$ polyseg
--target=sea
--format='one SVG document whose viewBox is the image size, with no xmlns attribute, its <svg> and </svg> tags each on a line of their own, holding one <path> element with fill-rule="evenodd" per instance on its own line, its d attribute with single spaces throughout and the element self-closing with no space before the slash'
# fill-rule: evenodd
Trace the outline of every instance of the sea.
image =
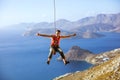
<svg viewBox="0 0 120 80">
<path fill-rule="evenodd" d="M 93 65 L 84 61 L 70 61 L 70 63 L 66 65 L 61 61 L 59 61 L 56 59 L 60 56 L 58 53 L 52 57 L 52 59 L 49 66 L 47 63 L 46 63 L 49 52 L 50 40 L 49 38 L 40 37 L 36 36 L 22 36 L 22 33 L 18 31 L 11 31 L 10 33 L 9 29 L 4 31 L 2 29 L 0 32 L 0 80 L 51 80 L 54 78 L 67 73 L 73 73 L 77 71 L 82 71 L 88 69 L 93 66 Z M 120 33 L 100 33 L 105 35 L 105 37 L 96 38 L 92 39 L 76 39 L 72 38 L 66 39 L 62 39 L 61 42 L 60 46 L 62 49 L 65 54 L 72 46 L 78 46 L 83 49 L 86 49 L 94 53 L 95 54 L 99 54 L 103 52 L 109 51 L 118 48 L 120 48 Z"/>
</svg>

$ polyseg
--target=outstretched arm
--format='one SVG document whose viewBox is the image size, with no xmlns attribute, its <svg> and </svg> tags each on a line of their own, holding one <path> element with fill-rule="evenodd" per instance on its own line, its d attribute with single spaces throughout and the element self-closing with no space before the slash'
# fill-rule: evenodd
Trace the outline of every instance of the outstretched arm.
<svg viewBox="0 0 120 80">
<path fill-rule="evenodd" d="M 38 33 L 35 35 L 39 36 L 48 37 L 52 37 L 52 35 L 42 34 Z"/>
<path fill-rule="evenodd" d="M 70 34 L 72 35 L 63 36 L 59 36 L 62 38 L 67 38 L 72 37 L 77 35 L 75 34 Z"/>
</svg>

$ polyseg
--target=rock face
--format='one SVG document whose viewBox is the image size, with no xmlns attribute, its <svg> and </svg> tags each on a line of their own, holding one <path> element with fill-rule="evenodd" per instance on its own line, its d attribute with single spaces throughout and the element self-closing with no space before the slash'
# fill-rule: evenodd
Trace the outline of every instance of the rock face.
<svg viewBox="0 0 120 80">
<path fill-rule="evenodd" d="M 82 49 L 78 46 L 73 46 L 65 55 L 67 60 L 78 61 L 82 61 L 87 60 L 88 56 L 90 58 L 94 56 L 95 55 L 91 52 L 87 50 L 83 49 Z M 61 57 L 59 57 L 58 60 L 61 60 Z"/>
<path fill-rule="evenodd" d="M 85 71 L 79 72 L 81 71 L 74 72 L 76 73 L 71 73 L 70 75 L 70 73 L 66 75 L 55 78 L 54 80 L 120 80 L 120 49 L 115 49 L 115 50 L 108 52 L 103 53 L 108 56 L 108 54 L 110 59 L 105 62 L 98 65 L 94 66 L 91 68 Z"/>
</svg>

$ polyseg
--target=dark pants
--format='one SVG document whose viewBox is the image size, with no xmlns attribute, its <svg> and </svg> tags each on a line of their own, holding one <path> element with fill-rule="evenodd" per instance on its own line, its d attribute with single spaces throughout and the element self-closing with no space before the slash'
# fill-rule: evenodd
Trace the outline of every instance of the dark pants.
<svg viewBox="0 0 120 80">
<path fill-rule="evenodd" d="M 66 59 L 65 58 L 64 54 L 61 48 L 60 47 L 56 47 L 52 46 L 51 45 L 50 50 L 48 57 L 49 58 L 51 59 L 53 54 L 55 54 L 56 52 L 60 52 L 59 53 L 62 58 L 62 59 Z"/>
</svg>

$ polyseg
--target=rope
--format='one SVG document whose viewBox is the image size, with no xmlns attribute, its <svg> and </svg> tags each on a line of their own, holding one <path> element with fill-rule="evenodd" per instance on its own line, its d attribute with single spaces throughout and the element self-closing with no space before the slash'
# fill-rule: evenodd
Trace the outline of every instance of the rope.
<svg viewBox="0 0 120 80">
<path fill-rule="evenodd" d="M 54 23 L 55 33 L 56 31 L 56 7 L 55 0 L 54 1 Z"/>
</svg>

